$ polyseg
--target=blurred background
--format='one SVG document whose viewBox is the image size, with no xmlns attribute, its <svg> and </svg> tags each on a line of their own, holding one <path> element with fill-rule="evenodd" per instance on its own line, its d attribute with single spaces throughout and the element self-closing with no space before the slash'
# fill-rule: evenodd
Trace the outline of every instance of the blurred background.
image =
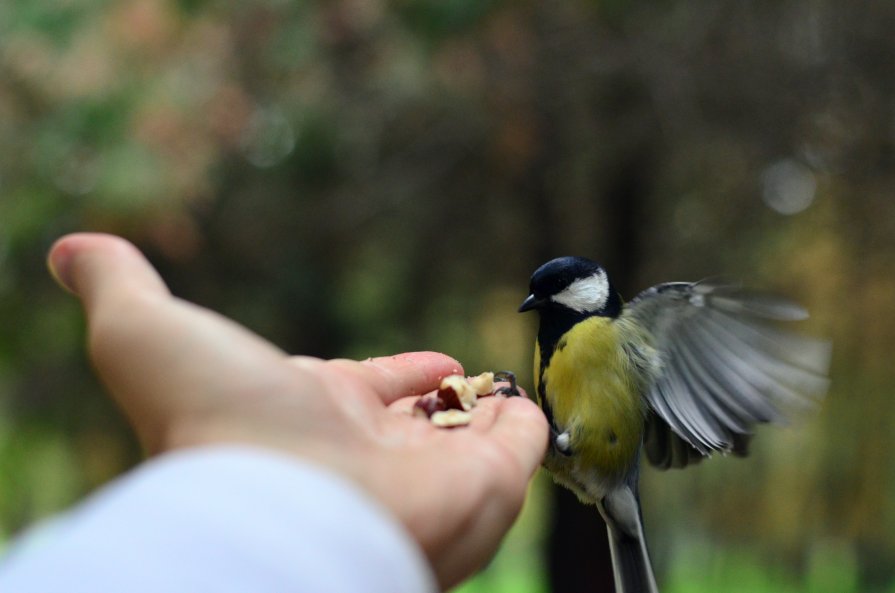
<svg viewBox="0 0 895 593">
<path fill-rule="evenodd" d="M 0 542 L 79 499 L 141 459 L 140 452 L 92 376 L 83 351 L 83 324 L 76 301 L 55 287 L 45 271 L 44 256 L 53 239 L 71 230 L 121 233 L 144 249 L 177 294 L 230 316 L 288 351 L 327 357 L 362 357 L 414 349 L 443 350 L 462 360 L 469 372 L 515 368 L 528 386 L 535 317 L 516 315 L 532 269 L 550 257 L 575 253 L 603 261 L 627 298 L 655 283 L 720 275 L 791 295 L 813 311 L 802 330 L 834 339 L 833 389 L 818 413 L 789 429 L 761 429 L 750 459 L 714 459 L 683 472 L 645 470 L 642 485 L 647 531 L 660 583 L 666 592 L 808 591 L 837 593 L 895 591 L 895 492 L 893 375 L 895 270 L 895 71 L 895 3 L 837 3 L 829 0 L 715 1 L 281 0 L 234 3 L 211 0 L 4 0 L 0 5 Z M 489 569 L 461 588 L 462 592 L 610 591 L 604 532 L 595 510 L 580 507 L 541 476 L 534 483 L 522 518 Z"/>
</svg>

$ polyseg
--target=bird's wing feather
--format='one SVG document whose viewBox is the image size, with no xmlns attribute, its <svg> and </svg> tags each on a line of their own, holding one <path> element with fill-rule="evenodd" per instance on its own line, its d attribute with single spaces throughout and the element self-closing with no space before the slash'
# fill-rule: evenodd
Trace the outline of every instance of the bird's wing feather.
<svg viewBox="0 0 895 593">
<path fill-rule="evenodd" d="M 830 349 L 829 342 L 791 333 L 778 328 L 779 323 L 804 319 L 808 315 L 801 307 L 787 300 L 730 286 L 701 283 L 667 283 L 645 290 L 630 303 L 625 314 L 651 333 L 661 363 L 647 392 L 647 399 L 654 416 L 649 419 L 645 448 L 651 462 L 661 467 L 680 467 L 712 451 L 721 450 L 744 454 L 752 427 L 757 423 L 785 421 L 793 413 L 813 406 L 826 391 Z"/>
</svg>

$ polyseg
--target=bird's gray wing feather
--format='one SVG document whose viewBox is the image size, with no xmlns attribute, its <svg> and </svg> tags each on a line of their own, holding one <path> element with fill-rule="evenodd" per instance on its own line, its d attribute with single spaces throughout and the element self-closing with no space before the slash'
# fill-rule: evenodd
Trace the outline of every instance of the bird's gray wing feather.
<svg viewBox="0 0 895 593">
<path fill-rule="evenodd" d="M 646 397 L 653 413 L 648 420 L 645 447 L 648 459 L 659 467 L 681 467 L 717 449 L 745 455 L 749 434 L 756 423 L 785 422 L 793 413 L 811 408 L 827 390 L 830 342 L 790 333 L 779 328 L 780 323 L 804 319 L 808 315 L 801 307 L 784 299 L 731 286 L 702 283 L 667 283 L 645 290 L 629 304 L 624 314 L 650 332 L 658 359 Z"/>
</svg>

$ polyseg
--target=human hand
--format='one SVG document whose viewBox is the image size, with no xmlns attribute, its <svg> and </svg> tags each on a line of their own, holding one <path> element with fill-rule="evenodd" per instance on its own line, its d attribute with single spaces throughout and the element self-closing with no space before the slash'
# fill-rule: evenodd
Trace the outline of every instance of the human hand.
<svg viewBox="0 0 895 593">
<path fill-rule="evenodd" d="M 360 362 L 291 357 L 237 324 L 213 312 L 173 297 L 153 268 L 129 242 L 108 235 L 78 234 L 59 239 L 49 254 L 50 268 L 56 278 L 83 301 L 88 323 L 88 349 L 98 374 L 150 453 L 217 443 L 239 443 L 277 449 L 323 465 L 353 480 L 390 510 L 417 540 L 430 561 L 442 587 L 453 586 L 488 560 L 520 510 L 528 481 L 540 463 L 547 443 L 547 423 L 537 407 L 525 398 L 492 397 L 479 400 L 469 427 L 451 430 L 438 429 L 408 413 L 417 396 L 436 389 L 442 376 L 463 371 L 459 363 L 447 356 L 429 352 L 411 353 Z"/>
</svg>

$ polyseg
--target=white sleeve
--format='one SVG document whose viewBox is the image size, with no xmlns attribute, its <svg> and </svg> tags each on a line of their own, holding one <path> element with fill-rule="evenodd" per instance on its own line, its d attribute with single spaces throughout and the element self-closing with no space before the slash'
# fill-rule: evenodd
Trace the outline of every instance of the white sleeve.
<svg viewBox="0 0 895 593">
<path fill-rule="evenodd" d="M 260 449 L 223 446 L 168 454 L 147 462 L 94 495 L 76 509 L 20 539 L 0 562 L 0 591 L 23 593 L 127 592 L 132 593 L 243 593 L 288 592 L 429 593 L 438 589 L 421 551 L 395 519 L 351 482 L 311 464 Z"/>
</svg>

